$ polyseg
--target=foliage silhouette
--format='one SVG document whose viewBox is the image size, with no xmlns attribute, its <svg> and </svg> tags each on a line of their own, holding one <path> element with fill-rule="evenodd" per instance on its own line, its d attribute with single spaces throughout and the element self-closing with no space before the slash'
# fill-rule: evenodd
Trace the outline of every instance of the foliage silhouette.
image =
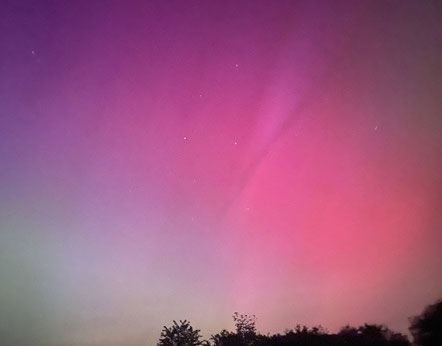
<svg viewBox="0 0 442 346">
<path fill-rule="evenodd" d="M 363 324 L 365 325 L 358 328 L 347 326 L 342 328 L 338 334 L 347 344 L 356 345 L 374 345 L 403 346 L 410 345 L 407 337 L 399 333 L 395 333 L 385 326 L 383 325 L 367 324 Z"/>
<path fill-rule="evenodd" d="M 411 325 L 409 329 L 414 339 L 414 344 L 421 346 L 438 346 L 442 345 L 442 300 L 439 300 L 434 304 L 427 306 L 421 314 L 410 319 Z"/>
<path fill-rule="evenodd" d="M 287 329 L 284 334 L 264 335 L 258 333 L 256 326 L 256 317 L 242 314 L 235 312 L 233 316 L 235 332 L 224 330 L 210 337 L 210 341 L 201 341 L 200 331 L 193 329 L 187 320 L 178 322 L 174 321 L 171 328 L 164 327 L 158 346 L 196 346 L 200 345 L 211 346 L 309 346 L 411 346 L 410 342 L 405 335 L 394 332 L 384 325 L 368 324 L 359 327 L 345 326 L 337 334 L 331 334 L 321 326 L 309 327 L 296 325 L 294 329 Z M 410 319 L 411 325 L 409 329 L 414 338 L 414 346 L 442 346 L 442 299 L 434 304 L 427 306 L 421 315 L 414 317 Z"/>
<path fill-rule="evenodd" d="M 256 332 L 255 317 L 253 316 L 235 314 L 233 315 L 236 328 L 236 332 L 232 332 L 225 330 L 211 336 L 211 342 L 199 340 L 199 330 L 194 331 L 187 321 L 179 325 L 174 321 L 174 327 L 170 328 L 164 328 L 159 346 L 165 345 L 184 346 L 192 345 L 235 346 L 411 346 L 407 337 L 399 333 L 395 333 L 385 326 L 381 325 L 374 325 L 366 324 L 357 328 L 349 326 L 343 327 L 338 334 L 329 334 L 323 327 L 319 326 L 311 328 L 304 326 L 298 325 L 293 329 L 286 330 L 284 334 L 266 335 L 262 335 Z M 195 337 L 190 338 L 182 336 L 190 334 L 181 330 L 190 331 L 192 335 L 196 333 Z"/>
<path fill-rule="evenodd" d="M 162 330 L 158 346 L 195 346 L 204 345 L 205 343 L 201 341 L 200 330 L 194 330 L 189 321 L 185 320 L 184 321 L 180 320 L 178 324 L 174 319 L 173 326 L 169 328 L 165 326 Z"/>
<path fill-rule="evenodd" d="M 236 312 L 233 314 L 233 318 L 235 325 L 236 329 L 236 333 L 231 332 L 224 330 L 217 334 L 212 336 L 211 339 L 213 341 L 213 345 L 218 346 L 226 346 L 235 345 L 245 346 L 254 345 L 257 339 L 256 326 L 256 318 L 254 315 L 250 316 Z"/>
</svg>

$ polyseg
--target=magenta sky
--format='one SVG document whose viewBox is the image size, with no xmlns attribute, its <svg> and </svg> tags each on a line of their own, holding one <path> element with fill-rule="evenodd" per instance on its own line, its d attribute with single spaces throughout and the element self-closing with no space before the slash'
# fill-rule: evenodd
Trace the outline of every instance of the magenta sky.
<svg viewBox="0 0 442 346">
<path fill-rule="evenodd" d="M 442 225 L 441 206 L 442 128 L 441 105 L 442 7 L 435 1 L 94 1 L 3 1 L 0 6 L 0 312 L 0 335 L 17 345 L 140 345 L 155 343 L 163 325 L 184 317 L 207 334 L 232 327 L 231 314 L 235 311 L 257 314 L 260 332 L 280 332 L 297 324 L 321 324 L 333 331 L 345 324 L 384 323 L 405 333 L 408 319 L 442 294 Z"/>
</svg>

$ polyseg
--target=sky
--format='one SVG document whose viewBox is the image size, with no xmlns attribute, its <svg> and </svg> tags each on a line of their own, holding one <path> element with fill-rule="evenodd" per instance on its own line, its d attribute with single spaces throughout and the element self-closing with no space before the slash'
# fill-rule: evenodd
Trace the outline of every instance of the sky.
<svg viewBox="0 0 442 346">
<path fill-rule="evenodd" d="M 441 95 L 442 91 L 442 6 L 436 1 L 17 1 L 0 2 L 0 334 L 5 345 L 154 345 L 163 327 L 176 319 L 187 319 L 206 336 L 233 327 L 232 312 L 256 314 L 258 331 L 275 333 L 300 324 L 322 325 L 333 332 L 345 324 L 384 323 L 396 331 L 407 332 L 408 318 L 441 297 L 442 289 L 442 137 Z"/>
</svg>

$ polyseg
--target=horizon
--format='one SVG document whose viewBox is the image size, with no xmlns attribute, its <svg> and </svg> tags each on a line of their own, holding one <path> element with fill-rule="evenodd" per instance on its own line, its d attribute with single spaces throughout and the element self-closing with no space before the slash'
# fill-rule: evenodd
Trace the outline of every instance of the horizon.
<svg viewBox="0 0 442 346">
<path fill-rule="evenodd" d="M 280 333 L 297 325 L 321 325 L 333 332 L 346 325 L 383 324 L 408 336 L 409 317 L 420 314 L 424 307 L 442 297 L 442 217 L 441 210 L 442 126 L 441 106 L 442 8 L 438 1 L 188 1 L 48 1 L 0 1 L 1 42 L 0 115 L 0 335 L 14 345 L 148 345 L 157 343 L 162 327 L 174 320 L 187 319 L 206 336 L 233 327 L 232 312 L 256 315 L 259 332 Z"/>
</svg>

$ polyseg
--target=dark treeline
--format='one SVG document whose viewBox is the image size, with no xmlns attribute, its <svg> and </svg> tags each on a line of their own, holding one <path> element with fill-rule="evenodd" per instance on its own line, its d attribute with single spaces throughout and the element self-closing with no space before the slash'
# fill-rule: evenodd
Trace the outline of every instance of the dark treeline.
<svg viewBox="0 0 442 346">
<path fill-rule="evenodd" d="M 410 332 L 413 338 L 412 342 L 403 334 L 394 332 L 384 325 L 368 324 L 359 327 L 345 326 L 338 333 L 332 334 L 321 326 L 311 328 L 298 325 L 293 329 L 287 329 L 283 334 L 265 335 L 260 334 L 256 328 L 256 317 L 235 313 L 233 315 L 235 331 L 223 330 L 213 336 L 208 340 L 202 340 L 199 329 L 194 329 L 187 320 L 173 321 L 172 327 L 164 327 L 157 346 L 254 346 L 297 345 L 302 346 L 306 345 L 321 346 L 350 346 L 354 345 L 369 346 L 442 346 L 442 299 L 434 304 L 427 306 L 420 315 L 410 318 Z"/>
</svg>

